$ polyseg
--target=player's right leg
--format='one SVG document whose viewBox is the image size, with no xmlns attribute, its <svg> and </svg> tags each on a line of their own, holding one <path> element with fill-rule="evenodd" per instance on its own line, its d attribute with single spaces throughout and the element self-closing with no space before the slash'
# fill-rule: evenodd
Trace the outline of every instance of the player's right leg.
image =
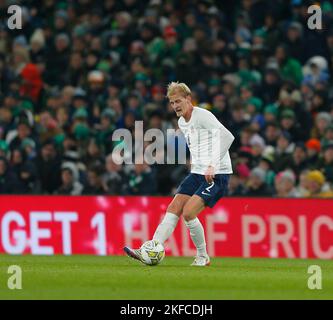
<svg viewBox="0 0 333 320">
<path fill-rule="evenodd" d="M 180 216 L 186 203 L 186 202 L 192 197 L 186 194 L 181 194 L 177 193 L 174 197 L 167 209 L 167 211 L 164 217 L 158 226 L 153 236 L 153 240 L 158 240 L 162 245 L 168 239 L 173 232 L 178 222 Z M 133 249 L 129 247 L 125 246 L 124 249 L 125 252 L 128 256 L 140 261 L 142 260 L 140 249 Z"/>
<path fill-rule="evenodd" d="M 158 240 L 162 245 L 170 237 L 178 223 L 180 217 L 182 213 L 184 207 L 186 203 L 191 197 L 186 194 L 176 194 L 172 201 L 169 205 L 167 209 L 166 213 L 164 217 L 158 226 L 153 236 L 153 240 Z"/>
</svg>

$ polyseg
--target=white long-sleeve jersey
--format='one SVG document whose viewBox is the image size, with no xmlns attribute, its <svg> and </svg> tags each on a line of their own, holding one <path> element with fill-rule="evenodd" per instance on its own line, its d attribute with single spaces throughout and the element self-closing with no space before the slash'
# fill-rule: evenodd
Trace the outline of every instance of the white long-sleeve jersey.
<svg viewBox="0 0 333 320">
<path fill-rule="evenodd" d="M 191 172 L 204 175 L 209 165 L 215 168 L 215 174 L 228 174 L 232 173 L 232 167 L 229 153 L 229 149 L 234 139 L 234 137 L 229 130 L 225 128 L 211 112 L 207 110 L 194 106 L 190 120 L 186 122 L 183 116 L 178 119 L 178 126 L 184 135 L 191 154 Z"/>
</svg>

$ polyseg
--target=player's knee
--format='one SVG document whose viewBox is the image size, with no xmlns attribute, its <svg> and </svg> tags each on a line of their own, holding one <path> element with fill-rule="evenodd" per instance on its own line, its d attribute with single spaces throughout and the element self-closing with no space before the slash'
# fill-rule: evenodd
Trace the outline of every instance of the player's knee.
<svg viewBox="0 0 333 320">
<path fill-rule="evenodd" d="M 191 205 L 185 205 L 182 212 L 183 216 L 186 221 L 189 221 L 195 218 L 196 216 L 194 212 L 193 211 L 193 207 L 192 209 Z"/>
<path fill-rule="evenodd" d="M 178 216 L 180 216 L 182 213 L 182 208 L 178 205 L 172 203 L 168 206 L 167 211 L 168 212 L 170 212 L 176 214 Z"/>
</svg>

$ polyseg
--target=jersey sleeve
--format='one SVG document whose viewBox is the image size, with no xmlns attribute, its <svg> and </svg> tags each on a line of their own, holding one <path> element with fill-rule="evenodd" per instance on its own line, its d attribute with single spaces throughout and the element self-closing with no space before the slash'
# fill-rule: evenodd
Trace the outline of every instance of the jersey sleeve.
<svg viewBox="0 0 333 320">
<path fill-rule="evenodd" d="M 205 109 L 205 112 L 202 112 L 198 118 L 199 123 L 201 127 L 211 132 L 212 142 L 212 151 L 211 164 L 214 168 L 218 167 L 219 161 L 225 156 L 234 140 L 235 139 L 233 135 L 223 124 L 219 122 L 215 115 Z"/>
</svg>

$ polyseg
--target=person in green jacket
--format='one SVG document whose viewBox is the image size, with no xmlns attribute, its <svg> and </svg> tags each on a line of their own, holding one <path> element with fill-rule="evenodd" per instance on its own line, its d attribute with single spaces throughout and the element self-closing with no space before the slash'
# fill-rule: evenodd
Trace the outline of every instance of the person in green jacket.
<svg viewBox="0 0 333 320">
<path fill-rule="evenodd" d="M 279 65 L 280 73 L 281 77 L 286 80 L 292 80 L 296 85 L 300 85 L 303 79 L 302 67 L 299 61 L 293 58 L 290 58 L 288 54 L 288 50 L 286 46 L 282 45 L 280 45 L 276 48 L 275 53 L 275 57 Z"/>
</svg>

